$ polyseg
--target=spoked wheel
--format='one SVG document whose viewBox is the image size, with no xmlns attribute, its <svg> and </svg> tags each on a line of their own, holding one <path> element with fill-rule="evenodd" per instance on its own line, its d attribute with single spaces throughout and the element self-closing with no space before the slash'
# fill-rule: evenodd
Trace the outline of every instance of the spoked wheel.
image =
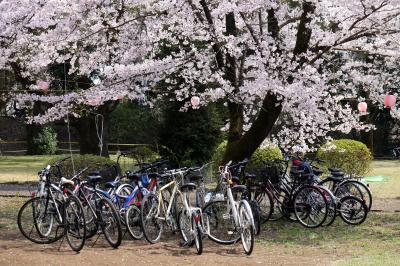
<svg viewBox="0 0 400 266">
<path fill-rule="evenodd" d="M 242 245 L 246 255 L 250 255 L 252 253 L 254 245 L 254 227 L 253 229 L 254 222 L 251 209 L 250 206 L 247 201 L 241 201 L 239 205 L 239 217 L 241 224 L 240 233 Z"/>
<path fill-rule="evenodd" d="M 57 201 L 55 204 L 51 199 L 36 197 L 26 201 L 19 211 L 17 221 L 19 229 L 23 236 L 34 243 L 43 244 L 50 244 L 60 239 L 64 236 L 65 226 L 62 225 L 56 209 L 56 203 L 61 215 L 63 215 L 63 208 L 61 203 Z"/>
<path fill-rule="evenodd" d="M 259 235 L 261 231 L 261 217 L 260 212 L 261 214 L 260 207 L 257 201 L 253 200 L 249 202 L 251 203 L 250 204 L 253 215 L 254 223 L 255 227 L 254 230 L 255 235 Z"/>
<path fill-rule="evenodd" d="M 334 221 L 336 217 L 337 211 L 337 206 L 336 199 L 332 192 L 324 187 L 320 186 L 320 188 L 322 192 L 327 200 L 328 206 L 328 212 L 327 217 L 325 221 L 322 225 L 323 226 L 330 226 Z"/>
<path fill-rule="evenodd" d="M 85 217 L 86 231 L 86 239 L 92 238 L 93 236 L 97 234 L 99 228 L 98 225 L 99 225 L 96 219 L 95 210 L 95 205 L 94 201 L 89 202 L 85 201 L 84 200 L 82 204 L 83 208 L 83 212 Z"/>
<path fill-rule="evenodd" d="M 106 198 L 100 198 L 98 206 L 100 214 L 100 221 L 102 231 L 108 243 L 114 248 L 118 248 L 121 243 L 122 239 L 122 231 L 119 216 L 114 206 L 111 201 Z"/>
<path fill-rule="evenodd" d="M 198 255 L 201 255 L 203 250 L 202 235 L 202 230 L 200 224 L 200 219 L 201 219 L 199 215 L 197 217 L 193 212 L 192 217 L 192 228 L 194 236 L 194 242 L 197 252 Z"/>
<path fill-rule="evenodd" d="M 364 201 L 368 208 L 368 210 L 370 210 L 372 206 L 372 194 L 369 188 L 363 183 L 356 180 L 348 180 L 339 184 L 334 193 L 338 198 L 342 198 L 345 196 L 354 196 Z"/>
<path fill-rule="evenodd" d="M 190 246 L 190 247 L 194 245 L 195 243 L 194 239 L 192 235 L 192 220 L 190 214 L 187 210 L 184 209 L 179 212 L 178 217 L 178 224 L 180 233 L 185 244 L 186 245 Z"/>
<path fill-rule="evenodd" d="M 315 228 L 321 226 L 325 221 L 329 211 L 328 202 L 326 198 L 320 189 L 316 187 L 310 186 L 304 186 L 299 190 L 294 198 L 294 210 L 297 220 L 304 226 L 310 228 Z"/>
<path fill-rule="evenodd" d="M 223 200 L 215 200 L 217 201 L 212 201 L 205 205 L 203 209 L 203 213 L 204 225 L 206 229 L 207 227 L 208 237 L 212 240 L 220 244 L 232 244 L 236 242 L 240 239 L 240 235 L 233 219 L 231 211 L 228 213 L 227 202 Z"/>
<path fill-rule="evenodd" d="M 271 217 L 273 213 L 274 209 L 274 203 L 271 195 L 269 191 L 264 191 L 260 192 L 257 192 L 255 199 L 257 201 L 260 213 L 260 222 L 263 223 L 267 222 Z"/>
<path fill-rule="evenodd" d="M 125 216 L 125 223 L 127 227 L 128 231 L 130 235 L 133 239 L 138 240 L 143 238 L 143 234 L 141 226 L 141 220 L 140 209 L 135 205 L 131 205 L 127 208 Z"/>
<path fill-rule="evenodd" d="M 70 195 L 65 206 L 66 231 L 66 238 L 68 243 L 72 250 L 79 252 L 83 247 L 85 242 L 86 236 L 86 230 L 85 217 L 83 212 L 83 208 L 81 203 L 77 197 L 73 195 Z"/>
<path fill-rule="evenodd" d="M 358 225 L 362 223 L 366 220 L 368 213 L 368 208 L 364 201 L 356 197 L 352 196 L 344 196 L 340 201 L 339 215 L 343 220 L 345 222 L 352 225 Z"/>
<path fill-rule="evenodd" d="M 160 240 L 163 229 L 162 222 L 157 216 L 158 208 L 159 201 L 157 197 L 154 193 L 148 193 L 144 198 L 141 205 L 141 222 L 143 234 L 147 241 L 152 244 L 157 242 Z"/>
</svg>

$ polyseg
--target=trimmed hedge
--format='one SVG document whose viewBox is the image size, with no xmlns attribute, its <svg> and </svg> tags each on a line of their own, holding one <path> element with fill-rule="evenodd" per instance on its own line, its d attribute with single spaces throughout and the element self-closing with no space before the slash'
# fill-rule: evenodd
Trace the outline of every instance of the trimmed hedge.
<svg viewBox="0 0 400 266">
<path fill-rule="evenodd" d="M 246 168 L 246 171 L 252 171 L 264 167 L 264 161 L 272 161 L 276 159 L 283 159 L 283 156 L 278 146 L 268 141 L 264 141 L 261 145 L 253 154 L 251 158 L 249 163 Z M 227 141 L 225 140 L 217 146 L 214 153 L 213 160 L 215 165 L 215 169 L 218 170 L 218 163 L 221 162 L 227 145 Z"/>
<path fill-rule="evenodd" d="M 372 160 L 372 156 L 370 151 L 365 144 L 361 142 L 349 139 L 342 139 L 338 140 L 334 140 L 324 145 L 318 150 L 317 155 L 320 158 L 326 161 L 326 167 L 332 167 L 339 168 L 348 174 L 355 175 L 357 176 L 366 174 L 370 169 L 371 164 Z"/>
<path fill-rule="evenodd" d="M 86 154 L 88 155 L 73 155 L 73 159 L 76 173 L 86 167 L 90 167 L 83 175 L 85 178 L 87 174 L 91 172 L 99 172 L 106 180 L 110 180 L 114 179 L 117 174 L 116 170 L 112 166 L 116 163 L 110 159 L 110 158 Z M 61 163 L 61 171 L 63 176 L 68 178 L 74 175 L 73 170 L 72 161 L 73 160 L 69 159 Z M 65 158 L 67 156 L 58 156 L 50 160 L 47 164 L 54 164 L 61 159 Z"/>
</svg>

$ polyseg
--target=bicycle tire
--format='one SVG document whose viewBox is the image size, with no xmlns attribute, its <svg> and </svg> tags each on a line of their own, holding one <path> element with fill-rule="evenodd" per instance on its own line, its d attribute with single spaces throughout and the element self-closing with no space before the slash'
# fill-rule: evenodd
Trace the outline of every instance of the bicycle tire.
<svg viewBox="0 0 400 266">
<path fill-rule="evenodd" d="M 120 245 L 122 241 L 122 230 L 120 221 L 120 217 L 113 204 L 109 199 L 105 198 L 101 198 L 99 201 L 98 206 L 98 213 L 100 214 L 98 218 L 101 226 L 101 229 L 108 243 L 114 248 L 118 248 Z M 112 227 L 107 225 L 103 216 L 103 212 L 108 215 L 108 219 L 105 220 L 111 222 L 113 222 Z M 112 229 L 116 234 L 116 239 L 112 239 L 112 238 L 109 231 L 107 230 L 108 228 Z M 108 213 L 104 212 L 105 208 L 109 209 Z"/>
<path fill-rule="evenodd" d="M 36 217 L 34 210 L 35 206 L 32 202 L 45 199 L 38 197 L 34 197 L 25 202 L 18 212 L 17 221 L 18 227 L 22 235 L 27 239 L 34 243 L 41 244 L 50 244 L 56 242 L 64 236 L 65 227 L 60 224 L 56 225 L 57 227 L 55 230 L 55 237 L 44 236 L 40 233 L 38 233 Z M 33 219 L 32 224 L 28 221 L 28 227 L 32 227 L 27 231 L 24 225 L 25 221 L 25 217 L 31 219 Z M 32 212 L 31 214 L 28 209 L 25 213 L 26 208 L 29 208 L 32 207 Z M 34 231 L 37 233 L 37 236 L 33 235 Z M 59 234 L 59 227 L 62 230 Z M 54 217 L 55 221 L 58 219 Z M 59 203 L 60 207 L 61 205 L 60 201 Z"/>
<path fill-rule="evenodd" d="M 254 225 L 254 220 L 252 221 L 253 217 L 252 215 L 252 211 L 250 206 L 246 200 L 242 200 L 239 205 L 238 214 L 241 222 L 244 226 L 244 228 L 241 228 L 241 239 L 242 245 L 246 255 L 251 255 L 252 252 L 254 247 L 254 231 L 255 231 L 253 227 Z"/>
<path fill-rule="evenodd" d="M 158 211 L 158 207 L 159 201 L 157 196 L 153 192 L 149 192 L 143 199 L 141 206 L 141 222 L 143 234 L 145 238 L 148 242 L 152 244 L 156 243 L 160 240 L 163 230 L 163 225 L 161 221 L 155 217 L 155 216 Z M 152 231 L 151 225 L 154 225 L 154 230 L 155 234 L 153 235 L 151 234 L 153 230 Z"/>
<path fill-rule="evenodd" d="M 348 224 L 353 225 L 359 225 L 363 223 L 366 219 L 368 214 L 368 207 L 363 200 L 353 196 L 344 196 L 340 201 L 340 205 L 339 214 L 343 221 Z M 359 204 L 361 209 L 355 210 L 353 209 L 348 211 L 348 204 L 352 204 L 354 208 L 354 204 Z M 352 220 L 354 216 L 355 213 L 359 219 L 355 220 L 357 221 Z M 346 215 L 344 214 L 349 214 L 351 217 L 351 219 Z M 360 219 L 358 215 L 361 213 L 361 217 Z M 347 207 L 347 210 L 344 209 L 344 207 Z M 349 203 L 347 204 L 345 203 L 349 201 Z"/>
<path fill-rule="evenodd" d="M 135 205 L 131 205 L 127 208 L 125 216 L 125 223 L 127 227 L 128 231 L 128 232 L 133 239 L 138 240 L 142 239 L 143 237 L 143 233 L 141 223 L 141 218 L 140 209 Z"/>
<path fill-rule="evenodd" d="M 191 217 L 192 223 L 192 228 L 194 231 L 195 235 L 193 241 L 196 248 L 197 254 L 197 255 L 201 255 L 203 251 L 203 247 L 202 234 L 201 226 L 199 226 L 198 221 L 197 223 L 193 213 Z"/>
<path fill-rule="evenodd" d="M 86 236 L 86 229 L 85 218 L 82 205 L 80 201 L 76 196 L 71 194 L 69 195 L 66 203 L 65 204 L 65 213 L 66 229 L 65 233 L 67 241 L 72 250 L 78 252 L 84 247 Z M 73 213 L 68 211 L 70 206 L 73 206 Z M 74 239 L 77 239 L 79 242 L 75 243 Z M 75 228 L 73 232 L 71 232 L 71 228 Z M 70 218 L 74 218 L 72 222 Z M 81 228 L 82 232 L 79 232 Z M 71 216 L 74 215 L 74 217 Z"/>
<path fill-rule="evenodd" d="M 227 202 L 223 200 L 214 200 L 206 204 L 202 210 L 204 222 L 206 223 L 206 227 L 208 231 L 208 238 L 215 242 L 220 244 L 229 245 L 235 243 L 240 240 L 240 236 L 236 229 L 234 221 L 233 221 L 230 216 L 228 220 L 226 216 L 224 217 L 227 207 Z M 230 215 L 229 213 L 225 215 Z"/>
<path fill-rule="evenodd" d="M 327 200 L 319 188 L 309 185 L 305 185 L 300 188 L 296 193 L 293 199 L 294 199 L 293 204 L 295 215 L 297 219 L 304 227 L 311 228 L 316 228 L 322 225 L 325 221 L 327 217 L 328 213 L 328 204 Z M 318 213 L 322 213 L 322 216 L 319 221 L 315 222 L 317 221 L 313 218 L 313 212 L 317 211 Z M 313 223 L 307 223 L 306 221 L 307 217 Z M 304 210 L 308 211 L 306 213 L 302 212 L 302 213 L 299 212 Z M 319 196 L 319 199 L 315 199 L 316 196 Z M 305 202 L 301 202 L 301 200 L 305 200 Z M 303 197 L 305 198 L 298 198 Z"/>
</svg>

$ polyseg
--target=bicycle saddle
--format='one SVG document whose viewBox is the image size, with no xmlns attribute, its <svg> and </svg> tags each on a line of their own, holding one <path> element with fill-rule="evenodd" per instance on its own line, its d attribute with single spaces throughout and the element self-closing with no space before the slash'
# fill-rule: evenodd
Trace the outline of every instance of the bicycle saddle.
<svg viewBox="0 0 400 266">
<path fill-rule="evenodd" d="M 331 172 L 331 175 L 334 177 L 344 177 L 344 173 L 342 172 Z"/>
<path fill-rule="evenodd" d="M 341 169 L 335 168 L 329 168 L 327 169 L 331 172 L 341 172 Z"/>
<path fill-rule="evenodd" d="M 106 182 L 105 187 L 108 188 L 116 188 L 119 184 L 119 182 L 117 181 L 109 181 L 111 182 Z"/>
<path fill-rule="evenodd" d="M 245 192 L 247 189 L 248 188 L 244 185 L 236 185 L 231 188 L 232 193 Z"/>
<path fill-rule="evenodd" d="M 95 183 L 100 181 L 101 179 L 102 181 L 102 176 L 97 172 L 93 172 L 95 173 L 89 173 L 87 177 L 88 177 L 89 181 L 90 182 Z"/>
<path fill-rule="evenodd" d="M 237 183 L 235 184 L 240 184 L 240 180 L 239 177 L 235 176 L 232 176 L 231 180 L 232 178 L 232 182 Z"/>
<path fill-rule="evenodd" d="M 134 173 L 129 173 L 131 172 L 127 173 L 127 178 L 130 180 L 136 180 L 140 178 L 139 175 L 138 175 Z"/>
<path fill-rule="evenodd" d="M 189 180 L 194 181 L 198 181 L 203 179 L 204 177 L 200 175 L 190 175 L 188 178 Z"/>
<path fill-rule="evenodd" d="M 323 174 L 323 170 L 315 169 L 313 169 L 313 173 L 318 176 L 321 176 L 319 175 Z"/>
<path fill-rule="evenodd" d="M 296 175 L 296 176 L 300 175 L 304 173 L 304 170 L 291 169 L 290 174 L 292 175 Z"/>
<path fill-rule="evenodd" d="M 197 188 L 196 184 L 192 183 L 187 183 L 185 184 L 184 184 L 180 186 L 180 190 L 183 192 L 187 192 L 193 190 L 195 190 Z"/>
<path fill-rule="evenodd" d="M 249 179 L 256 178 L 256 175 L 255 174 L 245 173 L 245 177 Z"/>
</svg>

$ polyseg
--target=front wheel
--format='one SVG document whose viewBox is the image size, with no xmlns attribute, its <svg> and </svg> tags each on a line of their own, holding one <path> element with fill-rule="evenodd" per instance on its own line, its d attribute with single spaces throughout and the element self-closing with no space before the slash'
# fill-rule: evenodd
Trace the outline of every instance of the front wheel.
<svg viewBox="0 0 400 266">
<path fill-rule="evenodd" d="M 223 200 L 216 200 L 210 202 L 204 206 L 203 210 L 203 214 L 204 226 L 207 230 L 208 237 L 213 241 L 217 243 L 227 245 L 235 243 L 240 239 L 240 235 L 237 228 L 236 228 L 231 209 L 228 213 L 227 202 Z"/>
<path fill-rule="evenodd" d="M 114 248 L 118 248 L 122 241 L 122 231 L 119 216 L 114 206 L 111 201 L 106 198 L 101 198 L 98 206 L 100 214 L 101 223 L 101 228 L 108 243 Z"/>
<path fill-rule="evenodd" d="M 240 225 L 240 233 L 242 244 L 244 250 L 246 255 L 250 255 L 252 253 L 254 245 L 254 222 L 252 212 L 250 206 L 247 201 L 241 201 L 239 205 L 239 219 L 241 224 Z"/>
<path fill-rule="evenodd" d="M 74 195 L 70 195 L 65 205 L 66 232 L 66 238 L 69 245 L 74 252 L 79 252 L 83 247 L 85 242 L 86 236 L 86 227 L 85 218 L 82 205 L 78 198 Z"/>
<path fill-rule="evenodd" d="M 143 238 L 143 234 L 141 226 L 141 220 L 140 209 L 135 205 L 131 205 L 127 208 L 125 216 L 125 223 L 127 227 L 129 233 L 132 238 L 136 240 L 139 240 Z"/>
<path fill-rule="evenodd" d="M 296 218 L 302 225 L 308 228 L 315 228 L 321 226 L 325 221 L 328 215 L 329 209 L 328 202 L 325 196 L 319 188 L 312 186 L 303 186 L 297 193 L 294 198 L 293 206 Z"/>
<path fill-rule="evenodd" d="M 156 195 L 151 192 L 145 196 L 142 202 L 141 207 L 141 222 L 143 234 L 147 241 L 152 244 L 156 243 L 160 240 L 163 229 L 162 225 L 162 221 L 157 217 L 158 213 L 158 209 L 159 201 Z"/>
</svg>

